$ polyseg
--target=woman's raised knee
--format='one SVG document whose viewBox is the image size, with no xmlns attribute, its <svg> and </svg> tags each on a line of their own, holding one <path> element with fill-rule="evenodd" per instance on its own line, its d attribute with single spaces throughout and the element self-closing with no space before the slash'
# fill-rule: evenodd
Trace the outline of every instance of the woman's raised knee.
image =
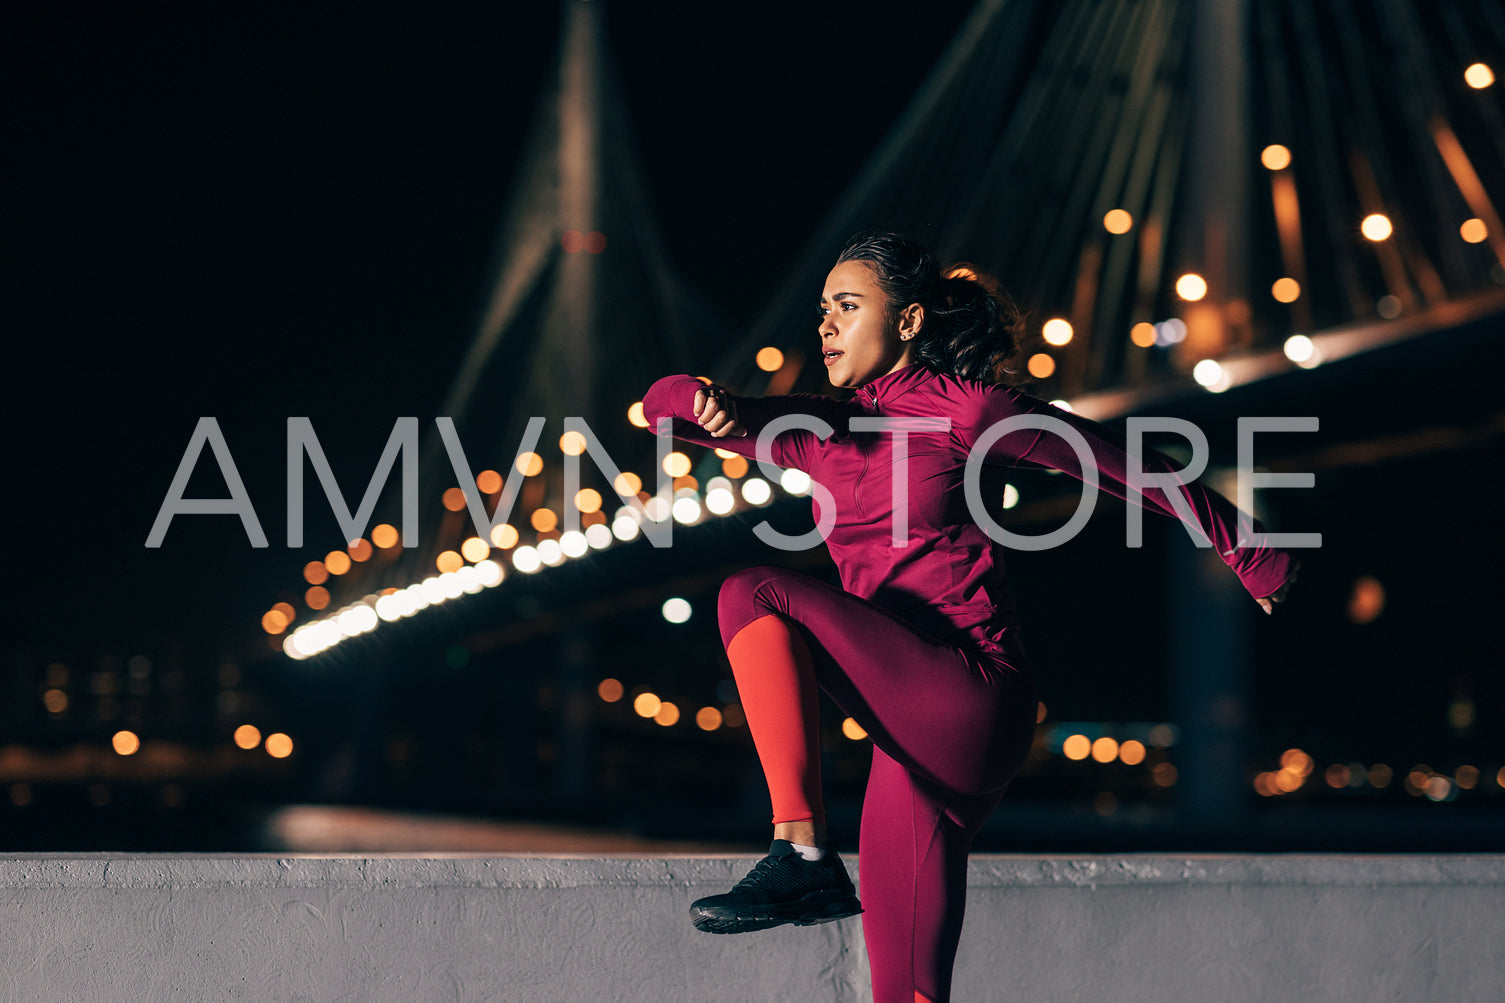
<svg viewBox="0 0 1505 1003">
<path fill-rule="evenodd" d="M 767 614 L 788 614 L 785 591 L 779 584 L 791 576 L 799 577 L 797 573 L 771 566 L 757 566 L 738 571 L 725 580 L 720 590 L 718 602 L 718 619 L 724 644 L 729 644 L 732 637 L 747 624 Z"/>
</svg>

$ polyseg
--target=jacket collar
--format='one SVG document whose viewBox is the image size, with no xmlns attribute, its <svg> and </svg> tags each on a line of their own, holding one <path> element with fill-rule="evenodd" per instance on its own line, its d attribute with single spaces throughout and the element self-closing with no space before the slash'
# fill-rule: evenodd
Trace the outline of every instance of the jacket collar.
<svg viewBox="0 0 1505 1003">
<path fill-rule="evenodd" d="M 873 380 L 857 389 L 857 399 L 867 407 L 874 408 L 891 403 L 899 397 L 911 390 L 934 378 L 935 373 L 924 365 L 916 362 Z"/>
</svg>

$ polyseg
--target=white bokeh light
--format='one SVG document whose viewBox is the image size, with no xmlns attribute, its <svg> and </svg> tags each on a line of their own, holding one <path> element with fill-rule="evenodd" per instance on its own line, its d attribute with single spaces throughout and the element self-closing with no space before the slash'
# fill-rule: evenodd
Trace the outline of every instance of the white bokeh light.
<svg viewBox="0 0 1505 1003">
<path fill-rule="evenodd" d="M 750 478 L 743 483 L 741 490 L 743 497 L 748 503 L 759 506 L 765 504 L 770 500 L 772 493 L 770 485 L 760 478 Z"/>
<path fill-rule="evenodd" d="M 799 496 L 809 493 L 811 486 L 811 478 L 803 471 L 795 469 L 787 469 L 780 475 L 780 485 L 788 493 Z"/>
<path fill-rule="evenodd" d="M 701 517 L 701 508 L 699 502 L 691 497 L 684 497 L 676 500 L 672 507 L 672 513 L 674 520 L 682 524 L 693 524 Z"/>
<path fill-rule="evenodd" d="M 725 515 L 731 512 L 735 506 L 735 498 L 731 490 L 727 488 L 716 487 L 709 490 L 705 498 L 705 506 L 711 512 L 717 515 Z"/>
<path fill-rule="evenodd" d="M 504 570 L 500 564 L 489 558 L 475 565 L 475 569 L 478 580 L 485 587 L 493 587 L 501 583 L 504 577 Z"/>
</svg>

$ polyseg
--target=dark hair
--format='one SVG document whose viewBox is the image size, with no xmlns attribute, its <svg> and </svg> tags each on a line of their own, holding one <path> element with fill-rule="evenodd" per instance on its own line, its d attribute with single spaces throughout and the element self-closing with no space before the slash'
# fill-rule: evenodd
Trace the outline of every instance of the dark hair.
<svg viewBox="0 0 1505 1003">
<path fill-rule="evenodd" d="M 867 262 L 888 299 L 890 319 L 911 302 L 924 307 L 924 320 L 911 352 L 916 361 L 934 370 L 962 378 L 991 383 L 1005 383 L 1017 373 L 1007 364 L 1016 352 L 1024 324 L 1017 307 L 992 277 L 967 263 L 953 264 L 943 271 L 927 248 L 915 241 L 892 232 L 865 231 L 852 237 L 838 255 L 836 264 L 851 261 Z"/>
</svg>

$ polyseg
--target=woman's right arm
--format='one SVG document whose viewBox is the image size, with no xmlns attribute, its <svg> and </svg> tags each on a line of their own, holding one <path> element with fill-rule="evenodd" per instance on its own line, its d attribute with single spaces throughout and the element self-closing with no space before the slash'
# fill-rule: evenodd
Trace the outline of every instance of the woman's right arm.
<svg viewBox="0 0 1505 1003">
<path fill-rule="evenodd" d="M 644 414 L 650 431 L 656 431 L 660 418 L 672 418 L 671 433 L 675 438 L 709 447 L 727 449 L 755 460 L 760 435 L 770 422 L 789 415 L 810 416 L 826 423 L 838 432 L 845 432 L 846 408 L 840 403 L 817 394 L 796 394 L 757 398 L 734 395 L 718 384 L 708 385 L 693 376 L 678 375 L 663 378 L 655 382 L 643 399 Z M 795 426 L 771 436 L 765 458 L 778 466 L 808 469 L 814 447 L 820 438 L 810 428 Z M 729 409 L 746 435 L 714 436 L 701 426 L 695 412 L 696 394 L 716 387 L 730 402 Z"/>
</svg>

